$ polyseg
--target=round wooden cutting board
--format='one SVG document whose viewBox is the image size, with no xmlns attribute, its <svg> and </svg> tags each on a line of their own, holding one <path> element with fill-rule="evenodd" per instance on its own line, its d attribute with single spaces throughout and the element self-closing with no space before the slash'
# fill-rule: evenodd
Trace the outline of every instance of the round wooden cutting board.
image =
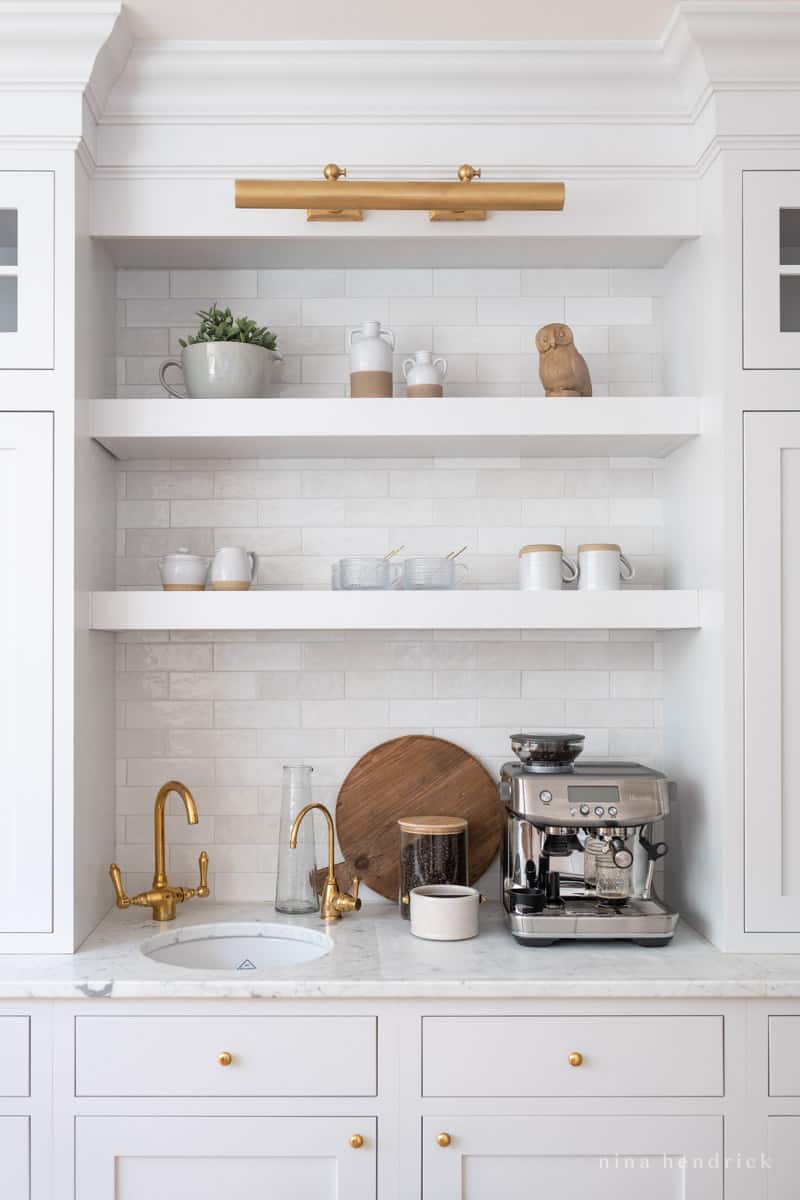
<svg viewBox="0 0 800 1200">
<path fill-rule="evenodd" d="M 388 899 L 398 899 L 400 834 L 397 822 L 400 817 L 430 815 L 455 815 L 469 821 L 469 883 L 473 883 L 486 871 L 497 851 L 502 831 L 503 807 L 498 798 L 495 781 L 477 759 L 455 744 L 432 736 L 417 735 L 395 738 L 372 749 L 355 764 L 342 785 L 336 805 L 336 822 L 339 844 L 347 863 L 367 886 Z"/>
</svg>

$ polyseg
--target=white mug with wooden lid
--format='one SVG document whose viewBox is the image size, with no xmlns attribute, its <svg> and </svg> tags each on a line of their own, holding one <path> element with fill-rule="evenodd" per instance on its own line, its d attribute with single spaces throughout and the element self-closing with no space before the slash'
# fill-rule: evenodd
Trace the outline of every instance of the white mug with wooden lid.
<svg viewBox="0 0 800 1200">
<path fill-rule="evenodd" d="M 635 570 L 617 544 L 583 544 L 578 547 L 578 590 L 620 590 L 622 581 L 628 582 L 634 578 Z"/>
<path fill-rule="evenodd" d="M 565 556 L 561 546 L 549 544 L 530 544 L 522 547 L 518 555 L 519 589 L 524 590 L 561 590 L 563 582 L 572 583 L 578 576 L 578 569 L 574 562 Z"/>
</svg>

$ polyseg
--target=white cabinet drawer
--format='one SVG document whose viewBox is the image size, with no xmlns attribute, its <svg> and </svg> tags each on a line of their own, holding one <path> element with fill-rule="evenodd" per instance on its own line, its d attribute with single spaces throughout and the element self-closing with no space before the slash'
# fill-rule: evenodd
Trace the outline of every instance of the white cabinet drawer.
<svg viewBox="0 0 800 1200">
<path fill-rule="evenodd" d="M 623 1016 L 616 1017 L 548 1016 L 423 1017 L 423 1095 L 432 1097 L 641 1096 L 718 1096 L 724 1094 L 722 1017 L 714 1016 Z M 570 1055 L 580 1056 L 579 1065 L 570 1065 Z"/>
<path fill-rule="evenodd" d="M 0 1021 L 0 1097 L 24 1097 L 30 1094 L 30 1022 L 28 1016 L 1 1016 Z"/>
<path fill-rule="evenodd" d="M 374 1017 L 348 1016 L 258 1016 L 254 1017 L 200 1016 L 96 1016 L 76 1018 L 76 1096 L 371 1096 L 377 1093 L 377 1023 Z M 230 1055 L 230 1065 L 220 1064 L 220 1055 Z"/>
<path fill-rule="evenodd" d="M 774 1096 L 800 1096 L 800 1016 L 787 1015 L 769 1017 L 769 1095 Z"/>
</svg>

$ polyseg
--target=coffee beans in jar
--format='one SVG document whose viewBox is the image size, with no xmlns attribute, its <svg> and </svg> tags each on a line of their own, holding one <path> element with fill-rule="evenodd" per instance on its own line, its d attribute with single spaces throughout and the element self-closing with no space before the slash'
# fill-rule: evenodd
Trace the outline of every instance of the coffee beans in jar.
<svg viewBox="0 0 800 1200">
<path fill-rule="evenodd" d="M 420 816 L 400 819 L 400 860 L 399 901 L 401 915 L 408 920 L 410 915 L 409 895 L 413 888 L 425 885 L 445 884 L 468 885 L 468 822 L 464 818 L 445 816 Z"/>
</svg>

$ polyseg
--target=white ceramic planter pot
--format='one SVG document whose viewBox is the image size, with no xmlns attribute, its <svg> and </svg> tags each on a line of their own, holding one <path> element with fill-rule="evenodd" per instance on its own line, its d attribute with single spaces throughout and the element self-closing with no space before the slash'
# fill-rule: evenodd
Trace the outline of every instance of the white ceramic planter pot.
<svg viewBox="0 0 800 1200">
<path fill-rule="evenodd" d="M 180 360 L 168 359 L 160 366 L 159 377 L 162 386 L 171 397 L 182 398 L 167 381 L 165 375 L 168 368 L 176 367 L 182 370 L 187 395 L 192 398 L 229 399 L 234 398 L 264 398 L 277 395 L 283 359 L 279 352 L 251 344 L 232 342 L 202 342 L 183 347 Z"/>
</svg>

